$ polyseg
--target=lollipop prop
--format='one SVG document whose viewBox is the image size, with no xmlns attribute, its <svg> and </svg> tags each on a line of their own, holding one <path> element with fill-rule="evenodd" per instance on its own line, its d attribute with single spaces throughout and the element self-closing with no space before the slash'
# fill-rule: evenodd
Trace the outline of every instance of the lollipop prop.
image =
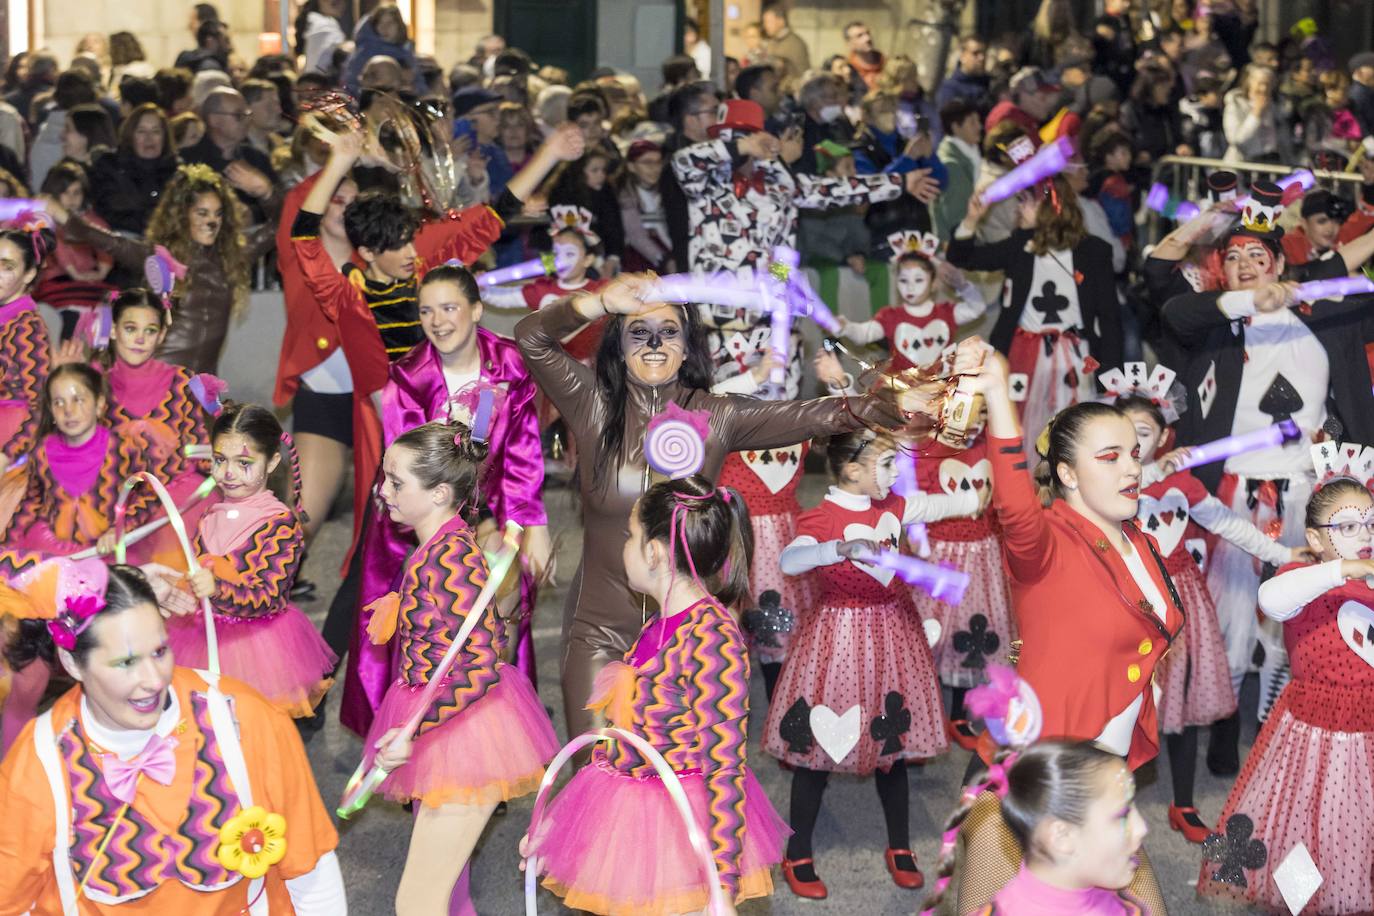
<svg viewBox="0 0 1374 916">
<path fill-rule="evenodd" d="M 508 520 L 505 529 L 502 549 L 490 564 L 488 577 L 486 582 L 440 663 L 432 673 L 415 710 L 403 726 L 402 735 L 413 736 L 436 698 L 440 687 L 454 666 L 472 631 L 482 618 L 511 569 L 517 556 L 522 525 Z M 387 773 L 374 763 L 368 764 L 376 757 L 374 751 L 365 751 L 363 759 L 349 780 L 336 813 L 341 818 L 347 819 L 362 810 L 377 788 L 386 779 Z"/>
<path fill-rule="evenodd" d="M 530 260 L 483 273 L 477 279 L 478 288 L 484 289 L 503 284 L 518 282 L 544 276 L 551 276 L 570 267 L 566 259 L 561 259 L 551 252 Z"/>
<path fill-rule="evenodd" d="M 1189 448 L 1186 455 L 1175 465 L 1177 470 L 1183 470 L 1224 460 L 1234 456 L 1286 444 L 1301 438 L 1303 434 L 1293 419 L 1286 419 L 1271 426 L 1247 433 L 1230 436 L 1212 442 Z"/>
<path fill-rule="evenodd" d="M 1298 285 L 1294 296 L 1298 301 L 1310 303 L 1322 300 L 1374 292 L 1374 281 L 1365 276 L 1352 276 L 1329 279 L 1309 281 Z"/>
<path fill-rule="evenodd" d="M 167 490 L 160 481 L 149 472 L 142 471 L 128 477 L 121 486 L 115 509 L 114 528 L 116 533 L 115 562 L 121 564 L 125 563 L 128 540 L 125 530 L 127 502 L 129 495 L 138 483 L 145 482 L 151 487 L 162 505 L 166 514 L 165 521 L 171 525 L 182 548 L 189 573 L 200 570 L 196 555 L 192 548 L 182 516 Z M 208 598 L 202 598 L 200 603 L 206 630 L 207 667 L 212 674 L 218 675 L 220 671 L 217 639 L 213 614 Z M 214 480 L 206 480 L 212 487 Z"/>
<path fill-rule="evenodd" d="M 654 416 L 647 424 L 643 447 L 645 459 L 651 469 L 670 479 L 678 479 L 698 473 L 705 462 L 705 443 L 709 433 L 709 413 L 705 411 L 688 411 L 671 402 L 667 408 Z"/>
<path fill-rule="evenodd" d="M 1072 141 L 1064 136 L 1043 147 L 1030 158 L 990 184 L 981 197 L 986 204 L 993 204 L 1012 197 L 1021 191 L 1064 171 L 1074 153 Z"/>
<path fill-rule="evenodd" d="M 960 603 L 970 581 L 969 575 L 961 570 L 914 558 L 895 551 L 884 550 L 873 553 L 866 552 L 854 559 L 868 564 L 891 570 L 906 583 L 924 588 L 933 598 L 952 604 Z"/>
<path fill-rule="evenodd" d="M 629 743 L 646 760 L 653 765 L 682 820 L 691 846 L 698 859 L 709 890 L 708 916 L 717 916 L 726 912 L 726 903 L 711 848 L 692 811 L 679 777 L 658 751 L 644 739 L 630 732 L 614 727 L 608 727 L 577 736 L 562 749 L 549 764 L 536 797 L 527 836 L 536 837 L 536 829 L 547 803 L 547 793 L 560 771 L 575 754 L 587 745 L 618 740 Z M 539 858 L 533 853 L 524 861 L 525 883 L 525 916 L 537 916 L 537 889 L 539 873 Z"/>
</svg>

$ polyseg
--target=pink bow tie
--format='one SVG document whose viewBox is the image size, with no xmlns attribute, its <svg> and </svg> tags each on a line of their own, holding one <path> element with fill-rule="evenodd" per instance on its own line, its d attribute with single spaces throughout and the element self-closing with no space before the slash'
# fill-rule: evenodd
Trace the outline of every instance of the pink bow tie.
<svg viewBox="0 0 1374 916">
<path fill-rule="evenodd" d="M 169 785 L 175 775 L 175 761 L 174 750 L 178 743 L 176 738 L 153 735 L 142 751 L 129 761 L 124 761 L 112 754 L 103 758 L 103 773 L 105 782 L 112 795 L 122 803 L 128 804 L 133 802 L 139 774 L 143 774 L 163 785 Z"/>
</svg>

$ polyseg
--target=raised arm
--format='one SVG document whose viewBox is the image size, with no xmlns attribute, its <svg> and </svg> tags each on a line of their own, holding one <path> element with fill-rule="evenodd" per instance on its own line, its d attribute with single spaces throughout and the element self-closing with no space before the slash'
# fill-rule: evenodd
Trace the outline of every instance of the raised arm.
<svg viewBox="0 0 1374 916">
<path fill-rule="evenodd" d="M 1208 531 L 1226 540 L 1264 562 L 1279 567 L 1289 562 L 1293 553 L 1289 548 L 1266 536 L 1247 519 L 1233 512 L 1214 496 L 1209 495 L 1191 506 L 1190 513 L 1192 519 Z"/>
<path fill-rule="evenodd" d="M 564 339 L 606 313 L 597 294 L 581 294 L 533 312 L 522 319 L 515 327 L 515 339 L 530 375 L 547 397 L 565 417 L 581 416 L 594 404 L 596 388 L 592 370 L 568 354 L 562 343 Z"/>
</svg>

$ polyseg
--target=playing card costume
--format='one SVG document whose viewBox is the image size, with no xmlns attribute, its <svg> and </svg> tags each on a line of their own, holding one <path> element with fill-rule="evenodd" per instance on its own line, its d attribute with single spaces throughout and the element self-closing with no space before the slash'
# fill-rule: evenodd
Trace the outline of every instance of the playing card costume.
<svg viewBox="0 0 1374 916">
<path fill-rule="evenodd" d="M 1281 623 L 1293 674 L 1264 723 L 1221 814 L 1212 852 L 1201 868 L 1198 893 L 1236 898 L 1271 910 L 1287 909 L 1274 874 L 1299 844 L 1306 846 L 1322 882 L 1303 913 L 1349 914 L 1374 912 L 1374 737 L 1374 593 L 1363 580 L 1345 581 L 1339 559 L 1315 565 L 1289 564 L 1260 589 L 1259 602 L 1265 614 Z"/>
<path fill-rule="evenodd" d="M 1291 417 L 1307 436 L 1323 429 L 1339 429 L 1342 440 L 1374 441 L 1374 402 L 1365 361 L 1361 324 L 1369 307 L 1369 297 L 1348 297 L 1263 313 L 1256 311 L 1254 289 L 1222 290 L 1178 294 L 1164 305 L 1163 320 L 1184 355 L 1179 376 L 1187 393 L 1188 407 L 1177 427 L 1179 445 L 1189 446 L 1259 429 Z M 1290 547 L 1302 543 L 1302 511 L 1313 488 L 1307 442 L 1250 452 L 1197 468 L 1196 475 L 1230 510 L 1251 518 L 1256 527 Z M 1252 557 L 1226 543 L 1218 544 L 1209 559 L 1208 584 L 1216 603 L 1236 689 L 1249 668 L 1257 637 L 1266 653 L 1261 673 L 1261 717 L 1283 685 L 1284 648 L 1276 627 L 1257 623 L 1254 597 L 1260 574 Z M 1277 279 L 1282 191 L 1274 184 L 1256 182 L 1239 227 L 1223 239 L 1223 254 L 1264 246 L 1273 254 L 1268 280 Z M 1349 271 L 1339 253 L 1306 267 L 1309 280 L 1344 276 Z"/>
<path fill-rule="evenodd" d="M 1074 247 L 1057 251 L 1036 245 L 1039 229 L 1018 229 L 1006 240 L 990 244 L 980 243 L 961 226 L 949 243 L 948 262 L 967 271 L 1005 271 L 1002 308 L 989 342 L 1008 359 L 1012 400 L 1019 404 L 1022 426 L 1031 442 L 1058 411 L 1094 395 L 1096 367 L 1116 365 L 1121 361 L 1122 335 L 1119 306 L 1109 244 L 1085 232 Z M 1047 187 L 1055 206 L 1076 206 L 1061 179 L 1054 178 Z"/>
</svg>

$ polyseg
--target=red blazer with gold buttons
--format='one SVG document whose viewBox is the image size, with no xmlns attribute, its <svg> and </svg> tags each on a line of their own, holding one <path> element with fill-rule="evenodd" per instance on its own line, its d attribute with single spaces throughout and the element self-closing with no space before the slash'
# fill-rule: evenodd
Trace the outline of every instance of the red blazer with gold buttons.
<svg viewBox="0 0 1374 916">
<path fill-rule="evenodd" d="M 1002 530 L 1003 551 L 1021 642 L 1017 672 L 1034 688 L 1044 711 L 1043 736 L 1095 739 L 1112 719 L 1144 695 L 1126 761 L 1133 770 L 1158 754 L 1158 723 L 1151 682 L 1156 667 L 1183 628 L 1184 612 L 1152 541 L 1129 521 L 1122 527 L 1169 606 L 1163 620 L 1147 601 L 1118 552 L 1109 545 L 1099 529 L 1060 499 L 1043 509 L 1028 471 L 1021 441 L 988 437 L 988 450 L 993 469 L 993 501 Z"/>
</svg>

